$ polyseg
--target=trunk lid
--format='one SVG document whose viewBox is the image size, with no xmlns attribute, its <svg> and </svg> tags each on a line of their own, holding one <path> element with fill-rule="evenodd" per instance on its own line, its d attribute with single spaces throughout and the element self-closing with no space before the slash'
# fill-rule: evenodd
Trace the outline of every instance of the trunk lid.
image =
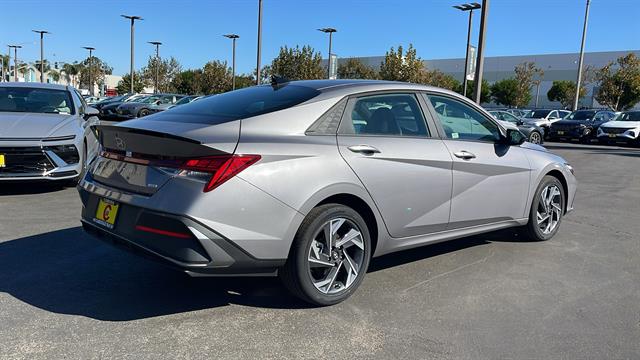
<svg viewBox="0 0 640 360">
<path fill-rule="evenodd" d="M 212 125 L 134 120 L 122 123 L 116 126 L 100 125 L 92 127 L 98 136 L 103 152 L 92 164 L 90 174 L 95 181 L 111 187 L 149 196 L 153 194 L 177 174 L 177 170 L 161 167 L 162 162 L 195 159 L 209 156 L 233 154 L 238 143 L 240 126 L 239 121 L 217 125 Z"/>
</svg>

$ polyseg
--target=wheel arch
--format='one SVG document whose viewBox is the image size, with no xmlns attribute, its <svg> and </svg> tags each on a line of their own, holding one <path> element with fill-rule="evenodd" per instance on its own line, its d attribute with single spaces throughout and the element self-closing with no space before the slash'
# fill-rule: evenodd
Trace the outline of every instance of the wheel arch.
<svg viewBox="0 0 640 360">
<path fill-rule="evenodd" d="M 347 193 L 339 193 L 327 197 L 314 206 L 315 207 L 331 203 L 340 204 L 352 208 L 362 216 L 368 228 L 371 238 L 372 246 L 372 250 L 371 254 L 374 255 L 378 244 L 379 232 L 378 228 L 379 224 L 375 214 L 373 210 L 366 201 L 355 195 Z"/>
<path fill-rule="evenodd" d="M 568 198 L 569 192 L 567 180 L 560 170 L 554 169 L 545 174 L 545 176 L 550 176 L 554 177 L 558 179 L 562 185 L 565 196 L 565 202 L 563 212 L 564 213 L 566 214 L 568 206 Z"/>
</svg>

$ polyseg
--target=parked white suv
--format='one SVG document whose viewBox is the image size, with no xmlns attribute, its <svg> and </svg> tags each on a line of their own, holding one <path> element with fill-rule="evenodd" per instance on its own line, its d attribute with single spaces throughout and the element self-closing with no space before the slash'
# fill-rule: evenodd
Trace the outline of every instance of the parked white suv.
<svg viewBox="0 0 640 360">
<path fill-rule="evenodd" d="M 637 111 L 630 111 L 622 112 L 611 121 L 603 124 L 600 127 L 597 134 L 598 140 L 602 143 L 617 143 L 621 142 L 640 146 L 640 111 L 636 110 Z"/>
</svg>

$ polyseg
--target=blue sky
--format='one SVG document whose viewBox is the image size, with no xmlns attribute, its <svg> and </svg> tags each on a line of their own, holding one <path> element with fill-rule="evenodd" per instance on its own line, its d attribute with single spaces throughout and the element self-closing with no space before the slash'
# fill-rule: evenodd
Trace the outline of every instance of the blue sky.
<svg viewBox="0 0 640 360">
<path fill-rule="evenodd" d="M 24 46 L 18 57 L 29 62 L 39 58 L 37 35 L 30 30 L 43 28 L 52 32 L 45 40 L 45 57 L 53 61 L 75 61 L 87 56 L 82 46 L 97 47 L 96 54 L 113 67 L 115 75 L 129 72 L 129 25 L 119 14 L 140 15 L 146 19 L 136 25 L 136 68 L 143 66 L 154 49 L 146 41 L 162 41 L 161 56 L 175 56 L 185 68 L 200 67 L 210 59 L 231 60 L 231 42 L 221 34 L 235 32 L 241 36 L 237 44 L 237 66 L 239 72 L 252 72 L 256 62 L 257 0 L 181 0 L 165 1 L 141 0 L 137 1 L 21 0 L 4 0 L 0 30 L 0 51 L 5 52 L 8 43 L 20 43 Z M 382 55 L 392 46 L 414 44 L 423 59 L 463 57 L 466 38 L 467 15 L 450 7 L 463 1 L 431 0 L 263 0 L 263 64 L 269 63 L 282 45 L 294 46 L 308 44 L 326 55 L 327 37 L 315 29 L 322 27 L 336 27 L 333 52 L 340 57 Z M 586 0 L 492 0 L 490 4 L 486 56 L 573 52 L 578 51 Z M 639 0 L 592 0 L 586 51 L 597 51 L 640 49 L 640 19 Z M 477 39 L 479 12 L 474 21 L 474 43 Z"/>
</svg>

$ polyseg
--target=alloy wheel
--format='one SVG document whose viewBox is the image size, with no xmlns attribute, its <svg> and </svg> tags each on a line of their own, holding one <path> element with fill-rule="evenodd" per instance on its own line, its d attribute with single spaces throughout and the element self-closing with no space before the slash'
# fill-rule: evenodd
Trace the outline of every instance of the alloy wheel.
<svg viewBox="0 0 640 360">
<path fill-rule="evenodd" d="M 365 260 L 365 243 L 362 233 L 356 224 L 349 219 L 341 218 L 335 218 L 326 222 L 316 233 L 309 249 L 307 259 L 309 274 L 313 284 L 317 290 L 324 294 L 337 294 L 349 288 L 355 281 Z"/>
<path fill-rule="evenodd" d="M 542 234 L 547 235 L 553 232 L 558 225 L 562 214 L 562 193 L 556 184 L 550 184 L 543 189 L 540 195 L 537 208 L 537 224 Z"/>
<path fill-rule="evenodd" d="M 529 142 L 533 143 L 534 144 L 540 144 L 541 142 L 541 135 L 536 131 L 535 131 L 531 133 L 529 137 Z"/>
</svg>

